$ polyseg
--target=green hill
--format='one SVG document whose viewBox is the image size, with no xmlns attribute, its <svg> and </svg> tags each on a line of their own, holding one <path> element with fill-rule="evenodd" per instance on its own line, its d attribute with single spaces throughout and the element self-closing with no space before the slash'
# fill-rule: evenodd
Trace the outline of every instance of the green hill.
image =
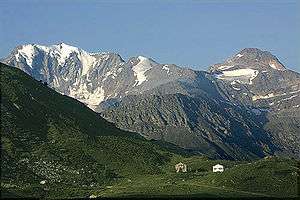
<svg viewBox="0 0 300 200">
<path fill-rule="evenodd" d="M 137 134 L 120 130 L 81 103 L 69 97 L 59 94 L 44 84 L 35 80 L 18 69 L 1 64 L 1 70 L 1 197 L 32 197 L 63 198 L 87 197 L 93 195 L 103 197 L 242 197 L 297 197 L 297 181 L 299 174 L 299 161 L 280 158 L 270 158 L 250 162 L 242 161 L 211 160 L 205 157 L 197 155 L 192 155 L 174 145 L 146 140 Z M 188 166 L 188 173 L 175 173 L 174 165 L 179 162 L 185 162 Z M 224 165 L 226 169 L 224 173 L 212 173 L 211 168 L 216 162 Z"/>
<path fill-rule="evenodd" d="M 2 154 L 1 183 L 19 187 L 35 184 L 40 187 L 40 181 L 45 180 L 47 184 L 65 184 L 69 186 L 88 185 L 100 185 L 111 181 L 115 178 L 134 173 L 143 174 L 149 174 L 158 173 L 160 168 L 170 157 L 170 153 L 159 146 L 144 139 L 136 133 L 121 131 L 81 103 L 69 97 L 60 94 L 49 88 L 44 84 L 39 82 L 17 69 L 1 64 L 1 134 Z"/>
</svg>

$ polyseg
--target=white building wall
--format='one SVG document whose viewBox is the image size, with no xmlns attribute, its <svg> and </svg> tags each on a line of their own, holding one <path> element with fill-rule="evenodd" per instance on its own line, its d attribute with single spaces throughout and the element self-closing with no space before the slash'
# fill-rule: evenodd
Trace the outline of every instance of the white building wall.
<svg viewBox="0 0 300 200">
<path fill-rule="evenodd" d="M 224 166 L 222 165 L 216 164 L 218 165 L 213 166 L 213 172 L 223 172 L 224 170 Z"/>
</svg>

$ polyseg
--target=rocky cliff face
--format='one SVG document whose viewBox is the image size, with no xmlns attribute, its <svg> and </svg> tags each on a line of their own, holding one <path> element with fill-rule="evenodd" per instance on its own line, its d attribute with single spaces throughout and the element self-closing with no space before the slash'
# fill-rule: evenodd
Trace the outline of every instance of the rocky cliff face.
<svg viewBox="0 0 300 200">
<path fill-rule="evenodd" d="M 299 147 L 300 131 L 299 127 L 300 121 L 300 96 L 300 77 L 299 73 L 287 69 L 283 65 L 277 58 L 268 52 L 263 51 L 251 48 L 252 49 L 245 49 L 223 63 L 214 65 L 210 69 L 211 74 L 216 77 L 218 87 L 225 98 L 232 102 L 243 105 L 251 109 L 258 117 L 265 116 L 266 119 L 264 123 L 263 129 L 269 132 L 277 146 L 280 146 L 288 152 L 292 152 L 299 155 Z"/>
<path fill-rule="evenodd" d="M 248 48 L 239 52 L 224 62 L 211 66 L 208 72 L 200 72 L 189 69 L 182 68 L 172 64 L 161 64 L 149 58 L 141 56 L 131 58 L 125 62 L 119 55 L 112 53 L 88 53 L 80 49 L 62 43 L 48 47 L 37 45 L 26 45 L 18 47 L 3 61 L 8 64 L 19 68 L 34 77 L 48 82 L 51 87 L 66 95 L 76 98 L 121 128 L 138 132 L 147 138 L 168 141 L 185 148 L 190 149 L 216 157 L 221 157 L 233 159 L 241 159 L 257 157 L 273 154 L 282 154 L 290 156 L 299 156 L 300 110 L 300 75 L 285 68 L 275 56 L 268 52 L 253 48 Z"/>
</svg>

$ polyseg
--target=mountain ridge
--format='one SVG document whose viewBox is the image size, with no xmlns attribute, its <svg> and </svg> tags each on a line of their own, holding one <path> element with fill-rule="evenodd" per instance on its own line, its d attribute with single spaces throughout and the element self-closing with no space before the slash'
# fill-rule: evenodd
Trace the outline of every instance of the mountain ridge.
<svg viewBox="0 0 300 200">
<path fill-rule="evenodd" d="M 31 55 L 24 55 L 18 51 L 22 47 L 27 47 L 28 45 L 19 46 L 6 58 L 1 60 L 5 63 L 21 68 L 25 72 L 38 79 L 48 82 L 50 86 L 56 89 L 63 94 L 66 94 L 82 101 L 95 110 L 101 111 L 101 105 L 99 109 L 99 104 L 111 98 L 120 99 L 124 96 L 130 95 L 136 95 L 166 83 L 181 79 L 189 79 L 195 70 L 179 67 L 173 64 L 160 64 L 151 59 L 143 56 L 131 57 L 125 62 L 119 54 L 111 53 L 89 53 L 81 49 L 62 43 L 54 45 L 46 46 L 31 44 L 31 48 L 37 48 L 43 51 L 44 57 L 48 55 L 51 58 L 39 58 L 39 55 L 34 56 L 34 53 L 26 52 Z M 241 79 L 236 78 L 239 82 L 251 84 L 253 79 L 260 73 L 257 67 L 244 69 L 243 62 L 238 62 L 231 58 L 223 64 L 217 64 L 210 67 L 208 72 L 216 78 L 224 79 L 241 75 Z M 280 70 L 285 69 L 278 59 L 269 52 L 260 50 L 256 48 L 245 48 L 236 54 L 240 60 L 248 55 L 252 55 L 252 60 L 257 57 L 264 60 L 272 58 L 270 62 L 277 61 L 268 65 L 270 71 L 278 65 Z M 119 85 L 127 85 L 126 88 L 123 87 L 112 92 L 110 88 L 105 92 L 102 87 L 93 86 L 93 82 L 98 82 L 97 85 L 101 82 L 107 82 L 107 85 L 113 85 L 113 89 L 121 86 Z M 147 80 L 147 75 L 153 71 L 149 79 L 155 79 L 155 76 L 159 77 L 155 81 L 143 87 Z M 30 56 L 37 57 L 37 64 L 33 64 Z M 110 79 L 130 79 L 125 82 Z M 47 66 L 54 66 L 52 70 L 47 69 Z M 53 57 L 57 57 L 56 61 L 51 61 Z M 142 61 L 148 64 L 139 65 Z M 20 56 L 24 59 L 22 61 L 18 60 Z M 231 64 L 237 62 L 237 67 Z M 65 65 L 72 65 L 72 67 L 65 67 Z M 172 71 L 177 75 L 170 75 Z M 257 66 L 266 69 L 266 66 Z M 126 72 L 122 73 L 124 66 Z M 89 77 L 93 77 L 92 83 Z M 248 54 L 245 56 L 239 56 L 243 54 Z M 17 66 L 21 63 L 24 63 L 20 66 Z M 75 93 L 80 90 L 79 94 Z M 88 57 L 83 59 L 86 55 Z M 137 86 L 137 89 L 133 88 Z M 73 81 L 68 80 L 73 79 Z"/>
<path fill-rule="evenodd" d="M 243 158 L 247 153 L 252 157 L 262 157 L 266 155 L 280 153 L 291 156 L 297 155 L 300 150 L 296 142 L 299 138 L 297 123 L 300 122 L 299 110 L 300 100 L 300 74 L 285 68 L 275 56 L 268 52 L 253 48 L 245 48 L 222 63 L 211 66 L 208 72 L 182 68 L 173 64 L 161 64 L 151 59 L 141 56 L 129 58 L 126 62 L 117 53 L 110 57 L 105 54 L 99 54 L 95 65 L 84 73 L 78 54 L 70 54 L 64 65 L 59 64 L 60 55 L 52 61 L 51 56 L 36 57 L 33 63 L 35 70 L 28 68 L 26 61 L 18 62 L 14 53 L 3 60 L 7 63 L 21 69 L 37 79 L 47 81 L 50 86 L 61 93 L 79 100 L 121 128 L 137 132 L 149 139 L 158 139 L 176 144 L 182 147 L 198 149 L 192 144 L 198 141 L 199 147 L 203 144 L 209 145 L 213 150 L 226 157 L 236 159 Z M 252 144 L 239 144 L 239 139 L 248 137 L 253 139 Z M 170 129 L 162 134 L 162 130 L 169 126 L 182 131 L 177 133 Z M 186 139 L 180 141 L 180 134 L 185 135 Z M 177 110 L 176 113 L 168 110 L 172 107 Z M 217 116 L 215 108 L 222 111 Z M 174 119 L 178 120 L 185 123 L 175 123 Z M 188 124 L 193 124 L 194 130 L 190 128 Z M 265 139 L 259 139 L 259 133 Z M 232 153 L 238 148 L 239 153 Z M 195 106 L 190 111 L 190 105 Z M 284 129 L 289 131 L 283 134 Z M 200 114 L 206 112 L 207 116 Z M 169 102 L 162 105 L 161 102 Z M 233 124 L 239 124 L 240 128 Z M 248 153 L 243 152 L 246 148 Z M 147 102 L 150 106 L 142 102 Z M 280 122 L 281 127 L 277 126 Z M 231 124 L 225 121 L 229 120 Z"/>
</svg>

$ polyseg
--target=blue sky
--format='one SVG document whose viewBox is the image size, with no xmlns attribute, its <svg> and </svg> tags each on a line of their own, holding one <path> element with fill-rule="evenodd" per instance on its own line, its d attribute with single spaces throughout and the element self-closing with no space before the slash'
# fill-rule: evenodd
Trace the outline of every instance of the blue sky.
<svg viewBox="0 0 300 200">
<path fill-rule="evenodd" d="M 36 43 L 48 45 L 62 42 L 79 47 L 91 52 L 106 51 L 119 53 L 125 60 L 132 56 L 143 55 L 152 58 L 161 63 L 172 63 L 197 69 L 204 70 L 210 65 L 224 60 L 241 49 L 248 47 L 255 47 L 270 51 L 275 55 L 289 68 L 300 72 L 300 0 L 264 0 L 245 1 L 241 0 L 221 1 L 189 0 L 185 1 L 173 0 L 150 0 L 146 1 L 128 0 L 87 1 L 73 0 L 54 0 L 50 1 L 42 0 L 0 0 L 0 45 L 0 57 L 4 57 L 17 45 L 28 43 Z"/>
</svg>

